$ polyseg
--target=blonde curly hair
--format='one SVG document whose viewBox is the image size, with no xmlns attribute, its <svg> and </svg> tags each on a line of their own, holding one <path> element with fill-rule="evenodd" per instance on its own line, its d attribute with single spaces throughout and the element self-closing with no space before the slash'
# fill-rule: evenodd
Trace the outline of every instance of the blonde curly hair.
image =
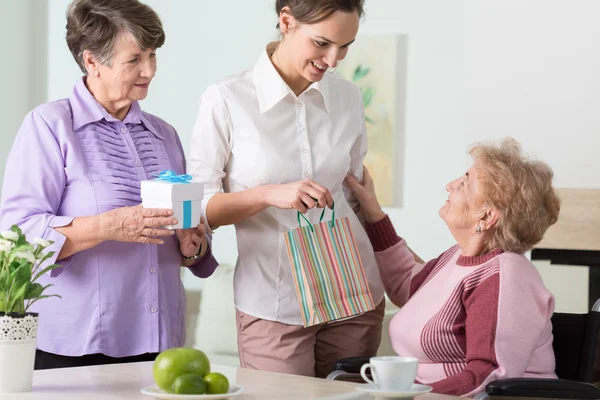
<svg viewBox="0 0 600 400">
<path fill-rule="evenodd" d="M 490 239 L 490 248 L 499 248 L 508 252 L 523 253 L 531 248 L 542 239 L 547 229 L 557 221 L 560 209 L 560 200 L 552 185 L 553 171 L 546 163 L 529 159 L 523 155 L 520 144 L 514 138 L 505 138 L 499 146 L 477 143 L 471 146 L 469 153 L 475 162 L 482 191 L 479 203 L 491 206 L 499 211 L 499 217 Z"/>
</svg>

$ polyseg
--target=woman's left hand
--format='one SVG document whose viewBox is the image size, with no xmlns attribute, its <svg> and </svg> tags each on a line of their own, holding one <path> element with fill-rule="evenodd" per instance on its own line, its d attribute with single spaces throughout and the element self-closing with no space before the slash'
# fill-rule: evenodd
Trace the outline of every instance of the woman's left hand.
<svg viewBox="0 0 600 400">
<path fill-rule="evenodd" d="M 204 222 L 204 217 L 201 217 L 200 223 L 196 228 L 182 229 L 177 229 L 175 232 L 179 242 L 180 250 L 181 254 L 186 257 L 191 257 L 197 254 L 202 245 L 202 251 L 200 256 L 204 255 L 207 249 L 206 228 Z"/>
<path fill-rule="evenodd" d="M 345 181 L 356 197 L 360 205 L 360 210 L 368 222 L 373 223 L 379 221 L 387 215 L 383 211 L 376 197 L 374 183 L 366 167 L 363 165 L 363 182 L 358 182 L 356 178 L 349 174 L 346 176 Z"/>
</svg>

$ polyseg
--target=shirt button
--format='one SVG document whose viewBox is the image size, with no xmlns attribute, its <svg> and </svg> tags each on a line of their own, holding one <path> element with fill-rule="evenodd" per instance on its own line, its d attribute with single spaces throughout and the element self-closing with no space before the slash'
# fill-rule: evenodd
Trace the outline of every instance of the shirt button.
<svg viewBox="0 0 600 400">
<path fill-rule="evenodd" d="M 303 103 L 299 103 L 301 102 L 297 103 L 297 107 L 300 108 L 304 107 L 303 106 Z"/>
<path fill-rule="evenodd" d="M 304 148 L 303 151 L 304 153 L 308 153 L 310 151 L 306 148 Z"/>
<path fill-rule="evenodd" d="M 300 126 L 299 130 L 301 131 L 299 132 L 303 132 L 305 130 L 304 126 Z"/>
<path fill-rule="evenodd" d="M 305 174 L 305 178 L 310 179 L 311 178 L 311 174 L 307 173 Z"/>
<path fill-rule="evenodd" d="M 158 312 L 158 308 L 154 306 L 153 305 L 150 309 L 150 310 L 152 313 L 156 313 Z"/>
<path fill-rule="evenodd" d="M 121 133 L 123 134 L 127 134 L 128 132 L 128 130 L 127 129 L 123 127 L 122 129 L 121 127 Z"/>
<path fill-rule="evenodd" d="M 141 162 L 140 161 L 136 161 L 135 164 L 138 168 L 139 167 L 141 166 Z"/>
<path fill-rule="evenodd" d="M 154 274 L 157 273 L 157 268 L 153 267 L 150 268 L 150 273 Z"/>
</svg>

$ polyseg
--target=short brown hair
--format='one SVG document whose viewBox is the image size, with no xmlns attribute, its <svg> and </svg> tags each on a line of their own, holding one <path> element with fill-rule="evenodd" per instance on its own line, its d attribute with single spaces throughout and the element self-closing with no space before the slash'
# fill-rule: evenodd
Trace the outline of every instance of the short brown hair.
<svg viewBox="0 0 600 400">
<path fill-rule="evenodd" d="M 288 7 L 291 14 L 294 18 L 301 23 L 308 24 L 316 24 L 328 18 L 337 11 L 350 12 L 357 12 L 360 18 L 364 13 L 364 0 L 276 0 L 275 7 L 277 15 L 280 15 L 284 7 Z M 276 27 L 279 28 L 279 22 Z"/>
<path fill-rule="evenodd" d="M 552 185 L 553 171 L 546 163 L 529 159 L 523 155 L 520 144 L 512 138 L 507 138 L 498 146 L 476 143 L 468 150 L 474 160 L 482 187 L 482 194 L 479 200 L 481 204 L 487 204 L 499 210 L 499 218 L 491 239 L 490 248 L 499 248 L 505 251 L 521 254 L 530 249 L 541 240 L 547 229 L 557 221 L 560 209 L 560 200 Z"/>
<path fill-rule="evenodd" d="M 69 48 L 74 58 L 84 74 L 87 74 L 83 58 L 84 51 L 89 50 L 98 60 L 101 64 L 110 66 L 115 43 L 120 33 L 128 33 L 132 35 L 137 44 L 142 50 L 159 48 L 164 44 L 165 36 L 160 19 L 153 9 L 137 0 L 74 0 L 69 7 L 67 12 L 66 39 Z"/>
</svg>

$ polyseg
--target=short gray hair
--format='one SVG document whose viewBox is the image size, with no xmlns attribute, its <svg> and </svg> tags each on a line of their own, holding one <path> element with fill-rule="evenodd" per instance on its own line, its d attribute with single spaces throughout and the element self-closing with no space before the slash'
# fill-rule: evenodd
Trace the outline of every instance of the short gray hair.
<svg viewBox="0 0 600 400">
<path fill-rule="evenodd" d="M 165 35 L 160 18 L 153 9 L 137 0 L 74 0 L 69 7 L 67 13 L 67 33 L 66 38 L 67 44 L 75 60 L 83 72 L 87 74 L 83 58 L 84 51 L 89 50 L 101 64 L 110 66 L 113 54 L 115 41 L 121 33 L 130 33 L 141 50 L 160 48 L 164 44 Z"/>
</svg>

